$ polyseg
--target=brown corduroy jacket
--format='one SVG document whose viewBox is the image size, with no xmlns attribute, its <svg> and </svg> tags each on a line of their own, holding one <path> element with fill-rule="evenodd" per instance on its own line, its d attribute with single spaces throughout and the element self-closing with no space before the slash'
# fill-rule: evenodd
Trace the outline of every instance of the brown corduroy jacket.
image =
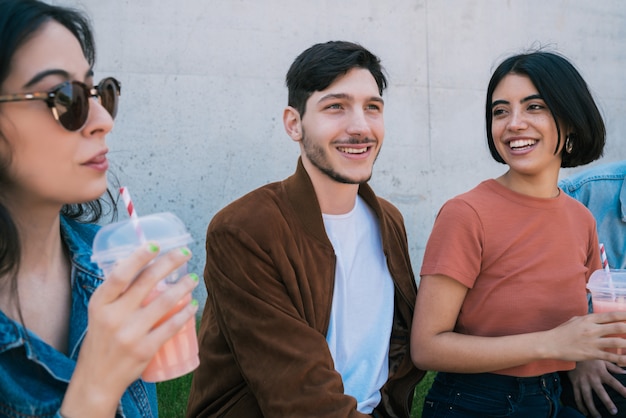
<svg viewBox="0 0 626 418">
<path fill-rule="evenodd" d="M 310 179 L 299 160 L 296 173 L 283 181 L 264 186 L 237 200 L 219 212 L 209 224 L 206 240 L 207 259 L 204 276 L 208 294 L 199 332 L 200 366 L 194 373 L 186 417 L 224 417 L 241 418 L 264 417 L 365 417 L 356 410 L 356 399 L 344 394 L 341 376 L 335 371 L 332 358 L 325 339 L 329 322 L 334 285 L 335 259 L 333 248 L 326 234 L 319 205 Z M 359 194 L 378 216 L 384 250 L 395 287 L 394 320 L 390 339 L 389 378 L 381 391 L 383 399 L 373 413 L 375 417 L 409 417 L 414 388 L 425 373 L 412 365 L 409 350 L 410 332 L 416 293 L 416 286 L 409 258 L 406 233 L 400 212 L 388 202 L 377 197 L 368 185 L 360 185 Z"/>
</svg>

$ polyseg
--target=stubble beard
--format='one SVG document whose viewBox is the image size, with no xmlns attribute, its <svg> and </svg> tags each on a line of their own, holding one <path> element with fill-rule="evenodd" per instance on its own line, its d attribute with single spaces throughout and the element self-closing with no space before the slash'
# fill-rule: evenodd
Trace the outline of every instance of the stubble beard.
<svg viewBox="0 0 626 418">
<path fill-rule="evenodd" d="M 302 137 L 302 142 L 305 155 L 312 165 L 334 181 L 344 184 L 362 184 L 368 182 L 371 178 L 372 174 L 371 170 L 367 178 L 362 180 L 356 180 L 345 176 L 333 169 L 327 158 L 327 154 L 324 149 L 315 144 L 311 141 L 309 141 L 303 128 Z M 360 140 L 351 137 L 349 144 L 357 144 L 366 142 L 371 143 L 370 139 Z M 377 154 L 374 163 L 378 157 Z"/>
</svg>

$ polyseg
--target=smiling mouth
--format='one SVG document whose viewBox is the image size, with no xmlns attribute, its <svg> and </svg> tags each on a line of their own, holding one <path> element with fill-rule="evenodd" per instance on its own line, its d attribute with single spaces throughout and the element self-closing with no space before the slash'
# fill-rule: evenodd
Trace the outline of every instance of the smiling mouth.
<svg viewBox="0 0 626 418">
<path fill-rule="evenodd" d="M 345 147 L 338 147 L 338 151 L 349 154 L 362 154 L 366 152 L 367 152 L 370 147 L 359 148 Z"/>
<path fill-rule="evenodd" d="M 529 148 L 536 144 L 538 142 L 537 140 L 527 139 L 523 139 L 521 140 L 514 140 L 509 143 L 509 147 L 514 150 L 519 150 Z"/>
</svg>

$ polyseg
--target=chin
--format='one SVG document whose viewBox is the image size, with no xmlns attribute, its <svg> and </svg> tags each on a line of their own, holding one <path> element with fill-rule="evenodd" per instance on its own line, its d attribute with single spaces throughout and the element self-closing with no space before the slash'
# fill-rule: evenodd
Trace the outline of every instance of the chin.
<svg viewBox="0 0 626 418">
<path fill-rule="evenodd" d="M 349 183 L 354 184 L 362 184 L 367 182 L 371 179 L 372 175 L 371 171 L 364 173 L 358 173 L 351 175 L 347 173 L 345 177 L 345 178 L 349 180 Z"/>
<path fill-rule="evenodd" d="M 345 176 L 338 176 L 340 177 L 335 177 L 334 180 L 340 183 L 347 184 L 353 184 L 358 185 L 366 183 L 370 180 L 371 176 L 359 178 L 355 177 Z"/>
<path fill-rule="evenodd" d="M 107 190 L 107 186 L 105 182 L 104 185 L 100 185 L 84 188 L 82 193 L 80 193 L 78 197 L 71 203 L 78 204 L 85 203 L 96 200 L 102 197 Z"/>
</svg>

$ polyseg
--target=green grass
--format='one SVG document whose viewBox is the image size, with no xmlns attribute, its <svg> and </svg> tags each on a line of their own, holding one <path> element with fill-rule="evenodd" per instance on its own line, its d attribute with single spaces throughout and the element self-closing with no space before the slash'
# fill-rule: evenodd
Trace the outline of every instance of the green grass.
<svg viewBox="0 0 626 418">
<path fill-rule="evenodd" d="M 164 418 L 183 418 L 185 414 L 191 382 L 192 374 L 190 373 L 179 378 L 163 382 L 157 383 L 157 390 L 159 406 L 159 417 Z M 434 377 L 434 372 L 429 372 L 416 388 L 414 396 L 413 407 L 411 414 L 411 418 L 421 418 L 423 400 L 431 384 Z"/>
<path fill-rule="evenodd" d="M 435 376 L 435 372 L 428 371 L 422 381 L 418 384 L 415 390 L 412 410 L 411 413 L 411 418 L 421 418 L 422 414 L 423 402 L 426 395 L 428 391 L 431 386 Z"/>
<path fill-rule="evenodd" d="M 160 418 L 184 418 L 186 409 L 188 397 L 191 385 L 192 373 L 190 373 L 175 379 L 157 383 L 158 409 Z"/>
</svg>

